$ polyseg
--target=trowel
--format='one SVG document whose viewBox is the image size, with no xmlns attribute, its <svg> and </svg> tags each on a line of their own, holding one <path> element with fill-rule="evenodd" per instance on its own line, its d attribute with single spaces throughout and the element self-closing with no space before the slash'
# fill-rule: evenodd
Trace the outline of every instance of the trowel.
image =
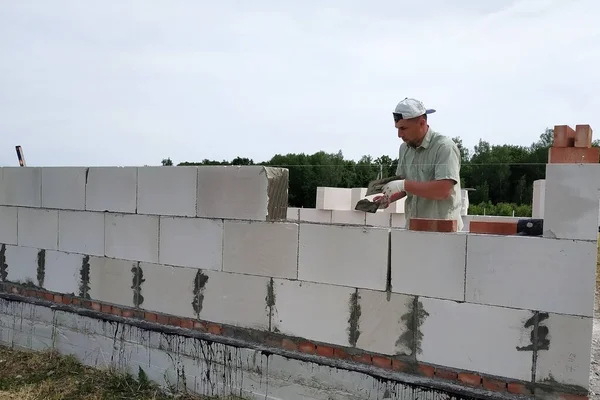
<svg viewBox="0 0 600 400">
<path fill-rule="evenodd" d="M 402 177 L 398 176 L 391 177 L 375 180 L 369 182 L 365 196 L 370 196 L 376 194 L 382 193 L 383 186 L 388 183 L 394 180 L 403 179 Z M 379 203 L 371 201 L 367 199 L 362 199 L 355 205 L 355 210 L 372 213 L 376 213 L 379 208 Z"/>
</svg>

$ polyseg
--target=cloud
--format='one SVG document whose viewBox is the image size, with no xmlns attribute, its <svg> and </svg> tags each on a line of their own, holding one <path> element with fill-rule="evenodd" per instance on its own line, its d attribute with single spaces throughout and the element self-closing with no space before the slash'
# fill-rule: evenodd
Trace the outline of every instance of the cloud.
<svg viewBox="0 0 600 400">
<path fill-rule="evenodd" d="M 432 0 L 409 6 L 388 0 L 370 4 L 359 0 L 328 2 L 307 1 L 290 4 L 265 0 L 254 2 L 143 1 L 97 2 L 60 1 L 49 3 L 22 0 L 0 4 L 0 130 L 4 139 L 0 154 L 0 165 L 16 165 L 15 144 L 23 144 L 29 165 L 133 165 L 156 164 L 169 155 L 176 161 L 232 158 L 239 155 L 262 161 L 276 153 L 342 150 L 347 157 L 358 159 L 363 154 L 396 156 L 398 144 L 390 114 L 396 103 L 406 96 L 417 97 L 438 111 L 431 120 L 432 127 L 449 136 L 459 136 L 471 147 L 481 138 L 497 144 L 531 144 L 548 127 L 562 123 L 600 125 L 600 101 L 594 90 L 600 82 L 595 69 L 600 59 L 600 27 L 594 23 L 600 15 L 600 3 L 593 0 L 448 1 Z"/>
</svg>

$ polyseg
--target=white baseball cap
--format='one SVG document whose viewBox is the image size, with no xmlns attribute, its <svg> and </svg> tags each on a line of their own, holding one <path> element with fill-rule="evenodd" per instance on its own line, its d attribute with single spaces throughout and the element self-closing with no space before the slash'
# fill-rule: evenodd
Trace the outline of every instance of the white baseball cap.
<svg viewBox="0 0 600 400">
<path fill-rule="evenodd" d="M 398 103 L 393 113 L 395 120 L 415 118 L 427 114 L 431 114 L 437 111 L 434 109 L 427 109 L 422 102 L 413 98 L 406 98 Z"/>
</svg>

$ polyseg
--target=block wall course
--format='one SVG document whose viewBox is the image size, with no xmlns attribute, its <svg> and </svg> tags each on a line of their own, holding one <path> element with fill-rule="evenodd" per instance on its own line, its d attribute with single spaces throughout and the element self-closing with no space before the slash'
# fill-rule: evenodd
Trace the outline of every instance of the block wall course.
<svg viewBox="0 0 600 400">
<path fill-rule="evenodd" d="M 423 218 L 411 218 L 409 221 L 409 229 L 413 231 L 436 232 L 444 232 L 448 233 L 457 231 L 458 224 L 456 220 L 429 219 Z"/>
<path fill-rule="evenodd" d="M 320 210 L 308 208 L 300 208 L 299 211 L 299 221 L 302 222 L 327 223 L 332 223 L 332 210 Z"/>
<path fill-rule="evenodd" d="M 90 167 L 88 171 L 88 175 L 86 187 L 86 210 L 93 211 L 106 211 L 120 213 L 136 213 L 137 174 L 138 168 L 134 167 Z"/>
<path fill-rule="evenodd" d="M 596 251 L 598 246 L 593 242 L 559 240 L 537 237 L 507 236 L 494 236 L 469 234 L 467 249 L 466 290 L 466 302 L 544 311 L 592 317 L 595 285 Z"/>
<path fill-rule="evenodd" d="M 298 261 L 298 223 L 230 221 L 224 221 L 223 254 L 223 271 L 270 277 L 296 279 L 298 275 L 297 269 Z"/>
<path fill-rule="evenodd" d="M 80 286 L 82 279 L 82 268 L 85 256 L 81 254 L 61 252 L 62 251 L 45 251 L 44 278 L 43 287 L 47 290 L 54 292 L 65 293 L 71 293 L 77 295 L 80 293 Z"/>
<path fill-rule="evenodd" d="M 103 257 L 89 257 L 89 283 L 87 281 L 89 300 L 110 303 L 127 307 L 135 307 L 133 286 L 135 286 L 136 279 L 135 270 L 138 265 L 138 261 L 121 260 Z"/>
<path fill-rule="evenodd" d="M 159 263 L 163 264 L 201 269 L 222 270 L 223 260 L 223 221 L 216 219 L 169 217 L 162 216 L 160 220 L 160 250 Z"/>
<path fill-rule="evenodd" d="M 41 207 L 55 209 L 85 210 L 86 186 L 87 168 L 83 167 L 45 167 L 41 168 L 42 176 L 42 196 Z"/>
<path fill-rule="evenodd" d="M 392 292 L 464 301 L 465 297 L 465 279 L 467 240 L 467 234 L 455 234 L 432 232 L 421 232 L 392 229 L 391 234 L 391 287 Z M 436 251 L 423 251 L 424 244 L 430 249 Z"/>
<path fill-rule="evenodd" d="M 387 279 L 388 229 L 314 224 L 300 224 L 298 268 L 298 279 L 308 281 L 378 290 L 385 290 Z"/>
<path fill-rule="evenodd" d="M 196 216 L 197 188 L 198 180 L 198 167 L 182 166 L 181 167 L 165 166 L 160 166 L 156 167 L 138 167 L 137 188 L 137 213 L 142 214 L 162 215 L 167 216 L 186 216 L 191 217 Z"/>
<path fill-rule="evenodd" d="M 5 245 L 4 247 L 4 266 L 0 265 L 3 270 L 3 275 L 6 274 L 6 280 L 11 282 L 24 284 L 27 283 L 38 285 L 37 273 L 38 267 L 38 259 L 40 252 L 40 250 L 34 248 Z"/>
<path fill-rule="evenodd" d="M 361 225 L 365 225 L 366 219 L 366 213 L 364 212 L 353 210 L 332 210 L 332 215 L 331 222 L 335 224 L 344 224 Z"/>
<path fill-rule="evenodd" d="M 548 162 L 554 164 L 564 164 L 599 163 L 600 159 L 600 148 L 592 147 L 594 148 L 565 147 L 551 147 L 549 149 Z"/>
<path fill-rule="evenodd" d="M 391 222 L 393 214 L 382 212 L 378 212 L 374 213 L 366 213 L 365 224 L 368 226 L 391 227 Z"/>
</svg>

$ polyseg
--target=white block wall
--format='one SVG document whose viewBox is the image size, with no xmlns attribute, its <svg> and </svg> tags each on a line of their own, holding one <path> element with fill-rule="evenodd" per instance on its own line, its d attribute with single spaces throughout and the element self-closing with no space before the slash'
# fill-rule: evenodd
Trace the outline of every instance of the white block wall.
<svg viewBox="0 0 600 400">
<path fill-rule="evenodd" d="M 268 220 L 270 181 L 262 167 L 236 168 L 171 167 L 123 168 L 4 168 L 0 170 L 0 243 L 7 281 L 40 285 L 53 292 L 78 294 L 85 290 L 91 299 L 146 310 L 265 331 L 277 332 L 310 341 L 349 347 L 441 366 L 526 381 L 546 382 L 551 376 L 555 383 L 588 387 L 597 243 L 599 170 L 597 165 L 551 165 L 546 179 L 544 237 L 528 237 L 406 231 L 403 214 L 382 211 L 372 214 L 346 209 L 287 209 L 287 220 L 272 222 Z M 548 332 L 549 348 L 538 349 L 535 357 L 526 347 L 530 345 L 533 315 Z"/>
</svg>

